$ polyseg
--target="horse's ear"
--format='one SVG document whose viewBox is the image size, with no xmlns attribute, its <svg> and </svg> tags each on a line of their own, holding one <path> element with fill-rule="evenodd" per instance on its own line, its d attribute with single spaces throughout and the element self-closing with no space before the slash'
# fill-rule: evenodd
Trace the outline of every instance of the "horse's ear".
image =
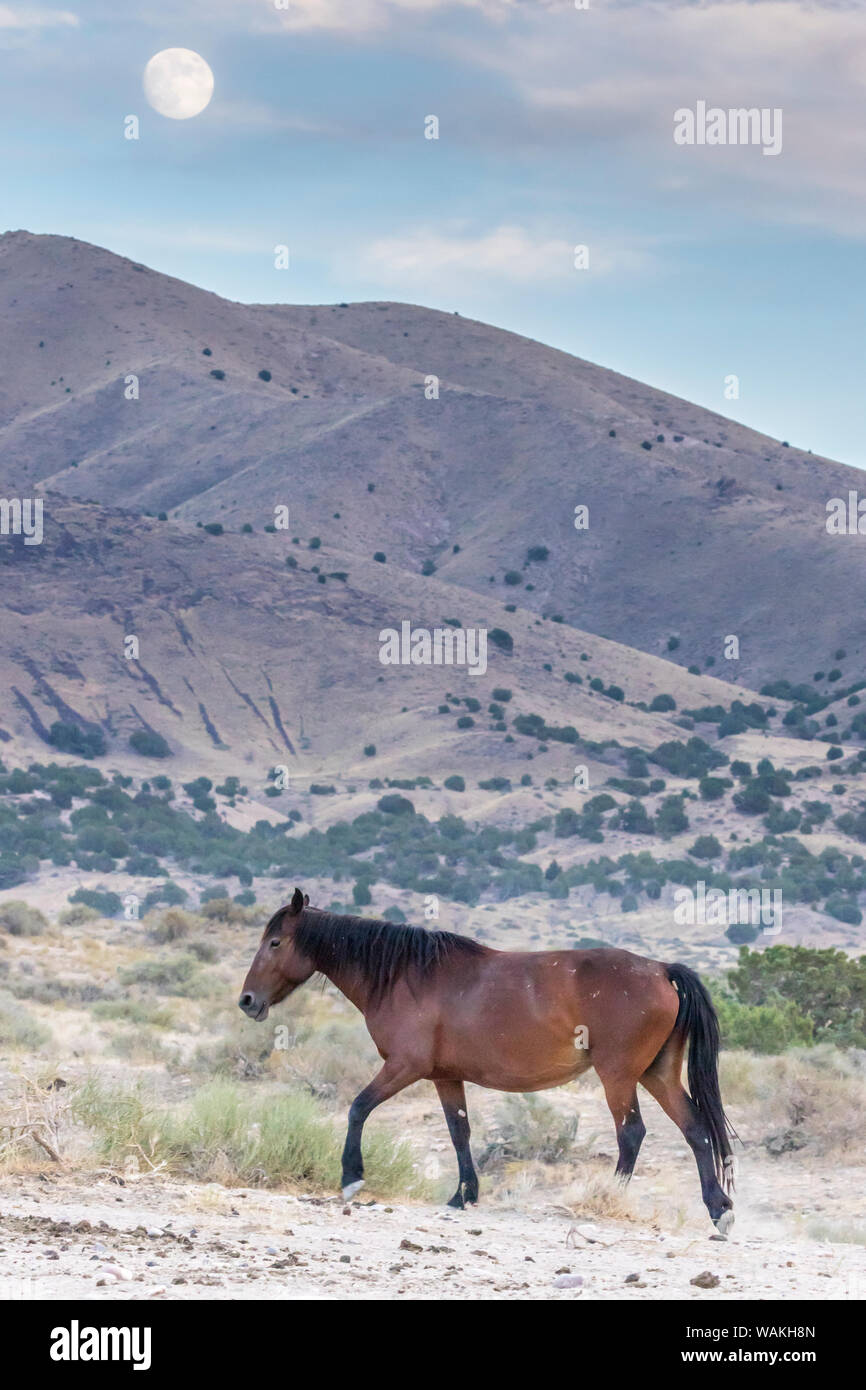
<svg viewBox="0 0 866 1390">
<path fill-rule="evenodd" d="M 304 894 L 303 901 L 303 906 L 308 906 L 310 901 L 308 894 Z"/>
<path fill-rule="evenodd" d="M 290 904 L 289 909 L 292 915 L 296 915 L 300 913 L 308 900 L 299 888 L 296 887 Z"/>
</svg>

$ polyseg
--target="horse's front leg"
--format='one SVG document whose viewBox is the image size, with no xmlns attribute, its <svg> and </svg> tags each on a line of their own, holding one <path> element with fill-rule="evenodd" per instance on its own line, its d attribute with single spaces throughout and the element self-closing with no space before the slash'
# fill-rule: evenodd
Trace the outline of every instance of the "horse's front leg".
<svg viewBox="0 0 866 1390">
<path fill-rule="evenodd" d="M 364 1123 L 373 1109 L 409 1085 L 420 1079 L 421 1073 L 404 1062 L 388 1059 L 372 1082 L 357 1095 L 349 1110 L 347 1134 L 342 1157 L 342 1173 L 341 1186 L 344 1199 L 349 1200 L 363 1186 L 364 1174 L 361 1140 Z"/>
<path fill-rule="evenodd" d="M 462 1209 L 466 1203 L 476 1203 L 478 1199 L 478 1180 L 470 1150 L 470 1128 L 466 1106 L 465 1091 L 463 1081 L 435 1081 L 458 1161 L 459 1181 L 457 1191 L 449 1201 L 448 1206 Z"/>
</svg>

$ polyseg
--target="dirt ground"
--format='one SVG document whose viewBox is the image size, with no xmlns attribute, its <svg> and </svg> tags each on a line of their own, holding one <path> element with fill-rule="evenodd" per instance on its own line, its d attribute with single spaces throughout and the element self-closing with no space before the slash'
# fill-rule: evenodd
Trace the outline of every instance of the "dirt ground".
<svg viewBox="0 0 866 1390">
<path fill-rule="evenodd" d="M 685 1156 L 680 1164 L 652 1163 L 633 1181 L 627 1216 L 582 1216 L 580 1189 L 567 1198 L 530 1185 L 460 1212 L 426 1203 L 366 1202 L 363 1189 L 349 1207 L 338 1197 L 309 1197 L 260 1190 L 189 1184 L 152 1176 L 131 1180 L 112 1174 L 33 1173 L 4 1177 L 0 1186 L 0 1296 L 4 1299 L 421 1299 L 857 1299 L 866 1296 L 866 1248 L 842 1233 L 857 1222 L 866 1167 L 818 1177 L 807 1168 L 770 1162 L 750 1164 L 737 1197 L 737 1223 L 728 1241 L 716 1239 L 698 1200 L 678 1207 L 684 1185 L 697 1186 Z M 805 1213 L 823 1220 L 833 1239 L 815 1238 L 804 1230 Z"/>
</svg>

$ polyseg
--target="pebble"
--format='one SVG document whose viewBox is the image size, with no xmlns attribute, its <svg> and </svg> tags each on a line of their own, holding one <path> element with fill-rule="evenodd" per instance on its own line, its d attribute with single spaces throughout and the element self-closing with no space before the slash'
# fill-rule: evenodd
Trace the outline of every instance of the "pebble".
<svg viewBox="0 0 866 1390">
<path fill-rule="evenodd" d="M 579 1287 L 583 1285 L 584 1281 L 582 1276 L 573 1274 L 560 1274 L 553 1279 L 553 1286 L 559 1288 L 566 1288 Z"/>
</svg>

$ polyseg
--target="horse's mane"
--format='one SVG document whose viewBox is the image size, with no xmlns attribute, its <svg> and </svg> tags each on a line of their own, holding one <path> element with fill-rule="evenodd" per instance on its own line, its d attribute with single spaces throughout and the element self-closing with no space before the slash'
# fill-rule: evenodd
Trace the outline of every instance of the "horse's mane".
<svg viewBox="0 0 866 1390">
<path fill-rule="evenodd" d="M 311 960 L 316 970 L 326 973 L 346 967 L 355 967 L 369 988 L 372 1001 L 381 1000 L 399 980 L 409 977 L 417 981 L 429 977 L 436 967 L 455 955 L 474 957 L 483 954 L 486 948 L 472 939 L 444 931 L 399 924 L 383 919 L 369 919 L 351 915 L 342 915 L 306 907 L 301 913 L 294 931 L 294 942 L 297 949 Z"/>
</svg>

